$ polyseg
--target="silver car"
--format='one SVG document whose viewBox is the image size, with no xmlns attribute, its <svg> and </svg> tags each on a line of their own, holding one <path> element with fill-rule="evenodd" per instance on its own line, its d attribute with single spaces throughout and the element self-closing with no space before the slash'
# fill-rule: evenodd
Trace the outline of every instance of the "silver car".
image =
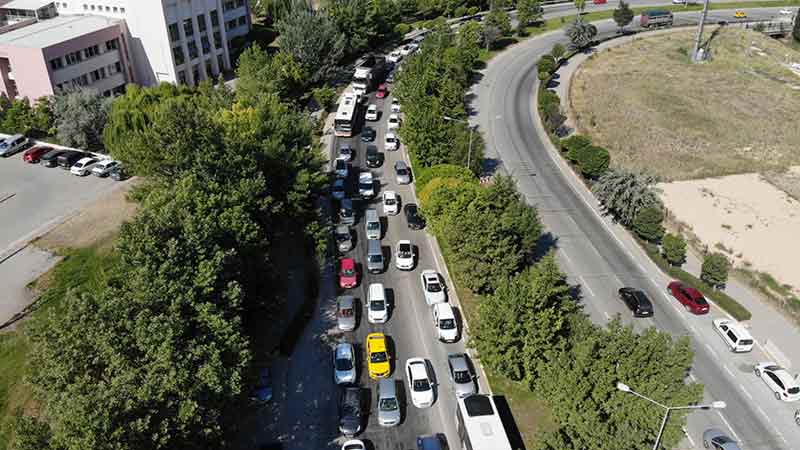
<svg viewBox="0 0 800 450">
<path fill-rule="evenodd" d="M 410 177 L 411 173 L 410 169 L 406 163 L 403 160 L 395 162 L 394 168 L 396 175 L 396 182 L 399 184 L 408 184 L 412 181 Z"/>
<path fill-rule="evenodd" d="M 345 331 L 351 331 L 355 329 L 356 321 L 355 301 L 353 295 L 344 295 L 337 298 L 337 325 L 340 330 Z"/>
<path fill-rule="evenodd" d="M 353 241 L 351 231 L 347 225 L 342 224 L 337 226 L 335 232 L 335 238 L 337 243 L 337 247 L 340 252 L 346 252 L 350 251 L 353 247 Z"/>
<path fill-rule="evenodd" d="M 703 446 L 708 449 L 719 450 L 741 450 L 736 441 L 727 436 L 721 430 L 714 428 L 706 430 L 703 434 Z"/>
<path fill-rule="evenodd" d="M 453 384 L 454 390 L 457 397 L 462 398 L 477 393 L 475 379 L 475 377 L 470 368 L 465 354 L 461 353 L 448 354 L 448 372 L 450 379 Z"/>
<path fill-rule="evenodd" d="M 355 353 L 353 345 L 349 343 L 340 343 L 336 345 L 333 354 L 335 384 L 350 384 L 355 383 L 356 379 Z"/>
<path fill-rule="evenodd" d="M 387 427 L 395 426 L 399 424 L 401 418 L 399 402 L 396 393 L 396 381 L 392 378 L 383 378 L 379 380 L 378 387 L 377 401 L 378 419 L 379 425 Z"/>
</svg>

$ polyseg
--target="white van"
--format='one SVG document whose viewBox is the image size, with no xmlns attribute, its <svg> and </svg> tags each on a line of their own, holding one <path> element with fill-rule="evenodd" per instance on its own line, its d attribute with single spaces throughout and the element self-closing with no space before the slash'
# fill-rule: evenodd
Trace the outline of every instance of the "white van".
<svg viewBox="0 0 800 450">
<path fill-rule="evenodd" d="M 370 208 L 365 211 L 365 228 L 367 239 L 372 239 L 379 240 L 381 237 L 381 225 L 379 217 L 376 209 Z"/>
<path fill-rule="evenodd" d="M 748 331 L 738 322 L 728 319 L 721 318 L 712 320 L 714 328 L 732 352 L 747 352 L 751 351 L 754 344 L 754 340 Z"/>
<path fill-rule="evenodd" d="M 384 286 L 380 283 L 374 283 L 369 285 L 368 292 L 367 311 L 368 309 L 368 319 L 370 323 L 385 323 L 388 319 L 388 307 L 386 299 Z"/>
<path fill-rule="evenodd" d="M 449 303 L 437 303 L 432 306 L 432 316 L 438 339 L 444 342 L 455 342 L 458 338 L 458 329 L 453 309 Z"/>
</svg>

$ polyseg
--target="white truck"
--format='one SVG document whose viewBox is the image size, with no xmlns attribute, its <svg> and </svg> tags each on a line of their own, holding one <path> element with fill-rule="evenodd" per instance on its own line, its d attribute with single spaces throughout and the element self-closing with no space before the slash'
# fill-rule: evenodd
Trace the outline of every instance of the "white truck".
<svg viewBox="0 0 800 450">
<path fill-rule="evenodd" d="M 356 61 L 352 84 L 354 92 L 359 95 L 363 95 L 375 88 L 379 82 L 383 82 L 389 68 L 389 65 L 384 56 L 368 55 Z"/>
</svg>

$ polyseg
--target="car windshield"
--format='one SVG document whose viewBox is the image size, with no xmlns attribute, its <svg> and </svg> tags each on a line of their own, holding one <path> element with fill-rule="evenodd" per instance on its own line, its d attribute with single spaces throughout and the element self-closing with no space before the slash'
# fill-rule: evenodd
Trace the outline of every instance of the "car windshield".
<svg viewBox="0 0 800 450">
<path fill-rule="evenodd" d="M 379 363 L 386 362 L 388 359 L 386 352 L 375 352 L 370 355 L 370 361 L 373 363 Z"/>
<path fill-rule="evenodd" d="M 354 269 L 343 269 L 342 273 L 343 273 L 344 276 L 350 277 L 355 275 L 355 273 Z"/>
<path fill-rule="evenodd" d="M 395 142 L 395 138 L 391 137 L 386 137 L 386 141 L 387 143 L 391 143 Z"/>
<path fill-rule="evenodd" d="M 340 149 L 340 153 L 343 155 L 347 155 L 351 154 L 352 150 L 348 147 L 343 147 Z"/>
<path fill-rule="evenodd" d="M 402 257 L 406 258 L 411 256 L 411 246 L 406 244 L 404 244 L 399 246 L 398 253 L 400 257 Z"/>
<path fill-rule="evenodd" d="M 381 300 L 374 300 L 370 302 L 370 310 L 377 311 L 381 311 L 385 310 L 385 302 Z"/>
<path fill-rule="evenodd" d="M 340 183 L 336 183 L 335 185 L 334 183 L 333 190 L 336 191 L 344 191 L 344 185 Z"/>
<path fill-rule="evenodd" d="M 337 234 L 337 241 L 342 242 L 350 240 L 350 236 L 349 233 L 339 233 L 341 234 Z"/>
<path fill-rule="evenodd" d="M 353 215 L 353 211 L 350 209 L 344 208 L 340 210 L 340 215 L 343 217 L 349 217 Z"/>
<path fill-rule="evenodd" d="M 352 317 L 354 313 L 354 310 L 351 308 L 342 308 L 344 309 L 340 309 L 340 311 L 339 315 L 342 317 Z"/>
<path fill-rule="evenodd" d="M 337 358 L 335 361 L 336 370 L 341 371 L 347 371 L 352 369 L 353 367 L 352 361 L 350 359 L 342 358 Z"/>
<path fill-rule="evenodd" d="M 455 321 L 452 319 L 444 319 L 440 320 L 440 328 L 445 330 L 454 329 L 456 328 Z"/>
<path fill-rule="evenodd" d="M 346 163 L 344 160 L 338 159 L 336 161 L 336 169 L 338 170 L 346 168 Z"/>
<path fill-rule="evenodd" d="M 397 168 L 396 171 L 398 175 L 407 175 L 408 172 L 407 169 L 403 168 Z"/>
<path fill-rule="evenodd" d="M 396 204 L 396 200 L 395 199 L 390 197 L 386 197 L 384 201 L 385 204 L 388 205 L 394 205 Z"/>
<path fill-rule="evenodd" d="M 370 255 L 368 259 L 370 263 L 371 262 L 380 263 L 382 260 L 382 255 Z"/>
<path fill-rule="evenodd" d="M 380 223 L 378 222 L 370 222 L 369 224 L 368 222 L 367 229 L 370 230 L 375 230 L 380 228 Z"/>
<path fill-rule="evenodd" d="M 371 190 L 373 186 L 372 182 L 363 182 L 359 184 L 359 186 L 362 190 L 363 189 Z"/>
<path fill-rule="evenodd" d="M 454 371 L 453 376 L 455 383 L 461 384 L 466 383 L 471 381 L 471 378 L 468 371 L 462 370 L 460 371 Z"/>
<path fill-rule="evenodd" d="M 392 398 L 387 398 L 389 399 L 381 399 L 379 405 L 379 409 L 382 411 L 394 411 L 398 409 L 398 403 L 396 399 Z"/>
<path fill-rule="evenodd" d="M 426 379 L 421 379 L 417 380 L 413 380 L 413 390 L 416 392 L 422 392 L 430 390 L 430 384 L 428 380 Z"/>
<path fill-rule="evenodd" d="M 789 394 L 793 394 L 792 395 L 800 393 L 800 387 L 792 387 L 787 390 Z"/>
</svg>

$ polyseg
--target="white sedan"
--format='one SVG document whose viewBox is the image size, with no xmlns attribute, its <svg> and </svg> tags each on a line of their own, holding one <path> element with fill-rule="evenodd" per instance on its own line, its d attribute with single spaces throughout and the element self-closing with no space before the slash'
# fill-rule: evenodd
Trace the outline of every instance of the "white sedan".
<svg viewBox="0 0 800 450">
<path fill-rule="evenodd" d="M 333 356 L 334 360 L 334 378 L 336 384 L 350 384 L 356 382 L 356 375 L 355 354 L 353 345 L 349 343 L 340 343 L 336 345 Z"/>
<path fill-rule="evenodd" d="M 383 192 L 383 208 L 384 214 L 389 215 L 397 215 L 399 212 L 399 200 L 397 195 L 395 191 L 388 190 Z"/>
<path fill-rule="evenodd" d="M 374 179 L 372 173 L 368 171 L 364 171 L 359 174 L 359 180 L 358 184 L 359 188 L 359 195 L 363 198 L 371 198 L 375 196 L 374 187 Z"/>
<path fill-rule="evenodd" d="M 81 159 L 77 162 L 71 167 L 70 171 L 73 175 L 84 176 L 88 175 L 92 171 L 95 164 L 99 161 L 98 158 L 90 157 L 86 157 Z"/>
<path fill-rule="evenodd" d="M 395 64 L 401 61 L 403 57 L 403 56 L 399 50 L 394 50 L 396 51 L 392 51 L 388 56 L 387 54 L 386 60 Z"/>
<path fill-rule="evenodd" d="M 761 378 L 765 383 L 774 393 L 776 399 L 787 402 L 797 401 L 800 400 L 800 386 L 795 378 L 791 376 L 787 370 L 779 366 L 773 362 L 764 362 L 754 365 L 754 371 L 755 375 Z"/>
<path fill-rule="evenodd" d="M 378 119 L 378 108 L 376 104 L 370 104 L 367 109 L 366 113 L 365 114 L 365 120 L 370 121 L 377 121 Z"/>
<path fill-rule="evenodd" d="M 390 130 L 396 129 L 400 127 L 401 121 L 401 120 L 398 114 L 390 114 L 390 115 L 387 122 L 387 128 Z"/>
<path fill-rule="evenodd" d="M 398 150 L 399 146 L 399 141 L 395 133 L 390 132 L 386 133 L 384 141 L 384 149 L 387 151 L 391 151 Z"/>
<path fill-rule="evenodd" d="M 446 295 L 445 290 L 438 273 L 433 270 L 424 270 L 420 275 L 420 279 L 426 302 L 430 306 L 438 303 L 442 303 L 446 301 Z"/>
<path fill-rule="evenodd" d="M 415 258 L 413 246 L 411 240 L 400 240 L 397 245 L 395 255 L 396 267 L 401 270 L 412 270 L 414 267 L 414 262 Z"/>
<path fill-rule="evenodd" d="M 100 177 L 104 177 L 108 176 L 115 167 L 119 166 L 119 162 L 114 160 L 109 159 L 105 159 L 98 162 L 93 168 L 91 172 L 94 176 Z"/>
<path fill-rule="evenodd" d="M 434 400 L 433 385 L 428 373 L 426 361 L 421 358 L 409 358 L 406 363 L 406 372 L 412 403 L 418 408 L 427 408 L 432 406 Z"/>
<path fill-rule="evenodd" d="M 400 113 L 401 111 L 401 106 L 399 101 L 397 98 L 393 98 L 391 102 L 391 104 L 390 109 L 392 113 Z"/>
<path fill-rule="evenodd" d="M 791 9 L 787 8 L 783 8 L 778 12 L 782 15 L 793 15 L 794 13 L 795 12 Z"/>
</svg>

